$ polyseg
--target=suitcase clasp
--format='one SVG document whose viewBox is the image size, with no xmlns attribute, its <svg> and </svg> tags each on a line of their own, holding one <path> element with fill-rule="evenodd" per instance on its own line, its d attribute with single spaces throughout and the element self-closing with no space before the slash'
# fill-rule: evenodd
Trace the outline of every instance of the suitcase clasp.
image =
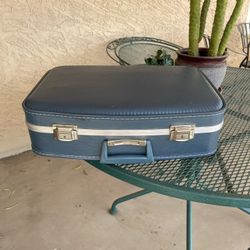
<svg viewBox="0 0 250 250">
<path fill-rule="evenodd" d="M 170 140 L 178 141 L 179 142 L 183 142 L 188 141 L 194 138 L 195 125 L 172 125 L 174 126 L 170 126 Z"/>
<path fill-rule="evenodd" d="M 67 125 L 53 124 L 52 126 L 53 130 L 53 134 L 54 138 L 60 141 L 71 141 L 78 140 L 77 127 L 78 126 L 72 125 Z"/>
</svg>

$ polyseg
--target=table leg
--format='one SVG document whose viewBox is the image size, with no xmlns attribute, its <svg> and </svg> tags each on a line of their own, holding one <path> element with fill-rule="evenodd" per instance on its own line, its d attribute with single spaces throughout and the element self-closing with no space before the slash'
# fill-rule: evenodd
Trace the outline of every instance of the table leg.
<svg viewBox="0 0 250 250">
<path fill-rule="evenodd" d="M 121 197 L 115 200 L 112 205 L 110 209 L 111 210 L 109 210 L 112 215 L 116 213 L 117 211 L 116 206 L 121 203 L 138 197 L 149 193 L 152 192 L 144 189 L 139 191 L 138 191 L 134 193 Z"/>
<path fill-rule="evenodd" d="M 238 208 L 241 210 L 246 213 L 250 215 L 250 208 Z"/>
<path fill-rule="evenodd" d="M 192 250 L 192 205 L 191 201 L 187 200 L 186 209 L 186 250 Z"/>
</svg>

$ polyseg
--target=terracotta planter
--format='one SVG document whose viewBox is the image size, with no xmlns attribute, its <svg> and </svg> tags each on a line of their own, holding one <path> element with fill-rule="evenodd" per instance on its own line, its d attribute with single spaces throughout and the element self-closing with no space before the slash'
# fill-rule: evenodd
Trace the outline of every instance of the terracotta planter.
<svg viewBox="0 0 250 250">
<path fill-rule="evenodd" d="M 227 69 L 226 61 L 228 54 L 227 52 L 222 56 L 211 57 L 207 56 L 208 52 L 208 48 L 199 48 L 199 52 L 200 56 L 196 56 L 198 57 L 188 55 L 188 49 L 181 49 L 177 51 L 177 58 L 175 63 L 176 65 L 185 66 L 191 66 L 198 67 L 204 74 L 213 84 L 217 89 L 219 88 L 222 83 L 226 73 L 226 67 Z"/>
</svg>

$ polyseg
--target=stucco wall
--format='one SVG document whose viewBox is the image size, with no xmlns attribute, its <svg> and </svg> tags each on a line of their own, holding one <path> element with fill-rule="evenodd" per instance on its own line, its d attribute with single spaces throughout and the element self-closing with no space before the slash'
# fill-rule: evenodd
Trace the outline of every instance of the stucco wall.
<svg viewBox="0 0 250 250">
<path fill-rule="evenodd" d="M 69 64 L 110 64 L 114 63 L 105 55 L 105 45 L 112 39 L 125 36 L 149 36 L 161 38 L 187 47 L 188 21 L 188 9 L 189 1 L 185 0 L 155 0 L 151 1 L 129 0 L 125 1 L 111 0 L 52 0 L 0 0 L 0 105 L 0 157 L 23 151 L 29 148 L 29 141 L 21 105 L 22 100 L 46 71 L 55 66 Z M 239 51 L 240 46 L 237 31 L 231 40 L 230 46 Z M 215 5 L 214 0 L 208 20 L 207 31 L 211 30 L 212 22 L 212 14 Z M 233 54 L 228 62 L 238 65 L 240 59 Z M 246 4 L 240 19 L 245 22 L 247 12 Z M 235 1 L 229 1 L 229 10 L 230 12 Z"/>
</svg>

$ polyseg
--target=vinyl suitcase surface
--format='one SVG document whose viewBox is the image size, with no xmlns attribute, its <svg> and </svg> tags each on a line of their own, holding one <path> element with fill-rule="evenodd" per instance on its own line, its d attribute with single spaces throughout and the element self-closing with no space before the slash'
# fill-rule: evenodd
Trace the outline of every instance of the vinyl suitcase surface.
<svg viewBox="0 0 250 250">
<path fill-rule="evenodd" d="M 139 66 L 122 67 L 118 66 L 61 66 L 48 71 L 23 102 L 23 106 L 34 152 L 44 155 L 83 159 L 99 160 L 104 163 L 144 163 L 156 160 L 195 157 L 213 154 L 217 149 L 218 136 L 223 123 L 225 104 L 222 98 L 198 69 L 189 67 Z"/>
</svg>

